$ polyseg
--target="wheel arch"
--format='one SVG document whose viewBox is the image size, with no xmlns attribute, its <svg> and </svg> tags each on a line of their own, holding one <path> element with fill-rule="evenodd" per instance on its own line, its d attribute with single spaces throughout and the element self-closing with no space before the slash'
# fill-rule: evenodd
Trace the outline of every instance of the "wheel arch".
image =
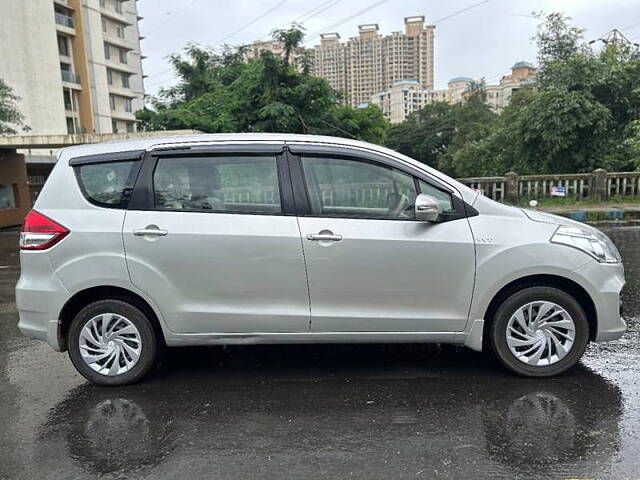
<svg viewBox="0 0 640 480">
<path fill-rule="evenodd" d="M 143 297 L 136 293 L 125 288 L 109 285 L 91 287 L 77 292 L 65 303 L 60 313 L 58 332 L 58 341 L 62 352 L 68 350 L 68 340 L 67 338 L 70 325 L 73 319 L 78 312 L 87 305 L 98 300 L 113 299 L 124 301 L 140 309 L 150 320 L 158 339 L 161 344 L 165 344 L 163 330 L 159 319 L 153 307 Z"/>
<path fill-rule="evenodd" d="M 594 303 L 591 297 L 585 289 L 573 280 L 561 276 L 549 274 L 538 274 L 522 277 L 512 281 L 503 287 L 494 295 L 485 312 L 484 316 L 483 349 L 488 349 L 489 329 L 498 308 L 505 300 L 513 294 L 526 288 L 540 286 L 553 287 L 563 291 L 574 297 L 583 309 L 587 317 L 589 328 L 589 340 L 594 341 L 597 333 L 597 311 Z"/>
</svg>

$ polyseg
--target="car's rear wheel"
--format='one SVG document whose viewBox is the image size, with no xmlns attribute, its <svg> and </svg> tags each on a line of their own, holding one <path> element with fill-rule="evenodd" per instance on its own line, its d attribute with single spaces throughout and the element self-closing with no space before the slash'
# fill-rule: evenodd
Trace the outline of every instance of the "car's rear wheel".
<svg viewBox="0 0 640 480">
<path fill-rule="evenodd" d="M 583 309 L 574 297 L 559 289 L 551 287 L 540 286 L 523 289 L 509 296 L 498 308 L 490 326 L 490 337 L 491 345 L 498 359 L 508 368 L 519 375 L 535 377 L 543 377 L 557 375 L 575 366 L 583 354 L 589 339 L 589 324 Z"/>
<path fill-rule="evenodd" d="M 155 362 L 157 350 L 157 340 L 152 324 L 140 309 L 123 300 L 98 300 L 83 308 L 73 319 L 69 329 L 69 355 L 76 369 L 89 380 L 100 385 L 122 385 L 134 383 L 146 375 Z"/>
</svg>

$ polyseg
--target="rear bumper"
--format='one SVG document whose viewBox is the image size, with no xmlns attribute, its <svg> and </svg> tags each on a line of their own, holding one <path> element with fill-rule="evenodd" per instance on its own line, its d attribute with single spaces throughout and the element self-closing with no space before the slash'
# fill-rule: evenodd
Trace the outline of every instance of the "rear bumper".
<svg viewBox="0 0 640 480">
<path fill-rule="evenodd" d="M 56 351 L 62 351 L 63 345 L 59 337 L 59 315 L 64 305 L 70 296 L 67 290 L 54 273 L 46 256 L 38 253 L 21 252 L 22 273 L 16 287 L 16 305 L 19 315 L 18 329 L 25 335 L 32 338 L 45 341 Z"/>
<path fill-rule="evenodd" d="M 59 352 L 63 351 L 62 344 L 58 336 L 59 328 L 59 320 L 49 320 L 44 324 L 27 316 L 20 315 L 20 320 L 18 324 L 18 327 L 22 334 L 28 337 L 40 340 L 45 341 L 56 351 Z"/>
</svg>

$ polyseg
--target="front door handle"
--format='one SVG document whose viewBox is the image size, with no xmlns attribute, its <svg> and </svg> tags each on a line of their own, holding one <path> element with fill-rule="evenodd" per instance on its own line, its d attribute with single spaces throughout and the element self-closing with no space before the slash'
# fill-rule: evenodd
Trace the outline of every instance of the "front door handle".
<svg viewBox="0 0 640 480">
<path fill-rule="evenodd" d="M 307 239 L 311 241 L 341 241 L 343 236 L 339 235 L 318 233 L 320 234 L 309 234 L 307 235 Z"/>
<path fill-rule="evenodd" d="M 133 229 L 133 236 L 166 236 L 169 231 L 161 229 L 156 226 L 150 225 L 142 229 Z"/>
</svg>

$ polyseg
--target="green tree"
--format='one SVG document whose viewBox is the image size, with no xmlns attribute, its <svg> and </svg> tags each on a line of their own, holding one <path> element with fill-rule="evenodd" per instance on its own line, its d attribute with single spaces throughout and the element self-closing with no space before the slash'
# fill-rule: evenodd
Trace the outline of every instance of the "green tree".
<svg viewBox="0 0 640 480">
<path fill-rule="evenodd" d="M 418 120 L 424 111 L 428 117 L 434 106 L 428 106 L 406 122 L 390 129 L 388 143 L 406 153 L 457 176 L 502 175 L 510 169 L 522 174 L 589 172 L 596 168 L 621 171 L 640 168 L 640 55 L 638 50 L 620 42 L 610 42 L 600 51 L 593 51 L 582 41 L 582 31 L 570 25 L 569 19 L 560 14 L 540 15 L 540 26 L 536 37 L 540 67 L 536 89 L 520 89 L 512 98 L 511 104 L 496 115 L 481 109 L 483 86 L 473 86 L 462 106 L 450 106 L 445 135 L 442 123 L 428 126 L 435 136 L 420 128 Z M 422 148 L 437 139 L 443 139 L 438 148 L 429 148 L 430 155 L 424 155 Z"/>
<path fill-rule="evenodd" d="M 380 110 L 375 107 L 356 109 L 344 105 L 343 96 L 324 80 L 299 71 L 290 64 L 285 52 L 284 59 L 265 51 L 256 59 L 248 61 L 241 50 L 227 49 L 221 53 L 190 44 L 185 50 L 184 56 L 172 55 L 171 60 L 180 80 L 175 87 L 161 90 L 158 97 L 151 99 L 149 108 L 137 113 L 145 128 L 154 130 L 191 128 L 207 132 L 270 132 L 328 134 L 377 142 L 384 141 L 387 125 Z M 275 39 L 284 40 L 290 54 L 302 42 L 303 34 L 293 27 L 285 31 L 274 31 Z"/>
<path fill-rule="evenodd" d="M 544 72 L 545 68 L 549 63 L 566 61 L 574 56 L 588 51 L 583 42 L 583 34 L 584 30 L 573 26 L 569 23 L 571 19 L 562 13 L 555 12 L 548 14 L 541 12 L 533 15 L 538 18 L 539 22 L 535 39 L 538 49 L 538 61 L 540 69 L 539 74 Z"/>
<path fill-rule="evenodd" d="M 408 120 L 390 128 L 387 142 L 388 146 L 431 166 L 439 168 L 448 173 L 455 175 L 474 175 L 476 167 L 473 161 L 468 167 L 461 165 L 455 153 L 466 146 L 483 139 L 489 134 L 497 116 L 484 101 L 485 93 L 484 86 L 480 83 L 473 86 L 462 103 L 454 105 L 438 102 L 428 105 L 410 116 Z"/>
<path fill-rule="evenodd" d="M 25 127 L 23 121 L 24 119 L 17 106 L 17 102 L 21 99 L 15 95 L 10 87 L 0 78 L 0 135 L 14 134 L 18 133 L 14 127 L 20 126 L 28 130 L 28 127 Z"/>
<path fill-rule="evenodd" d="M 274 40 L 279 42 L 283 45 L 284 51 L 283 61 L 287 67 L 290 63 L 291 54 L 300 47 L 305 35 L 304 32 L 305 28 L 301 25 L 294 22 L 288 29 L 277 29 L 273 31 L 271 35 Z"/>
<path fill-rule="evenodd" d="M 437 102 L 426 106 L 422 109 L 414 113 L 403 123 L 391 126 L 389 130 L 387 143 L 389 147 L 407 155 L 429 166 L 437 167 L 439 157 L 446 149 L 454 135 L 456 122 L 455 113 L 456 107 L 445 102 Z"/>
</svg>

